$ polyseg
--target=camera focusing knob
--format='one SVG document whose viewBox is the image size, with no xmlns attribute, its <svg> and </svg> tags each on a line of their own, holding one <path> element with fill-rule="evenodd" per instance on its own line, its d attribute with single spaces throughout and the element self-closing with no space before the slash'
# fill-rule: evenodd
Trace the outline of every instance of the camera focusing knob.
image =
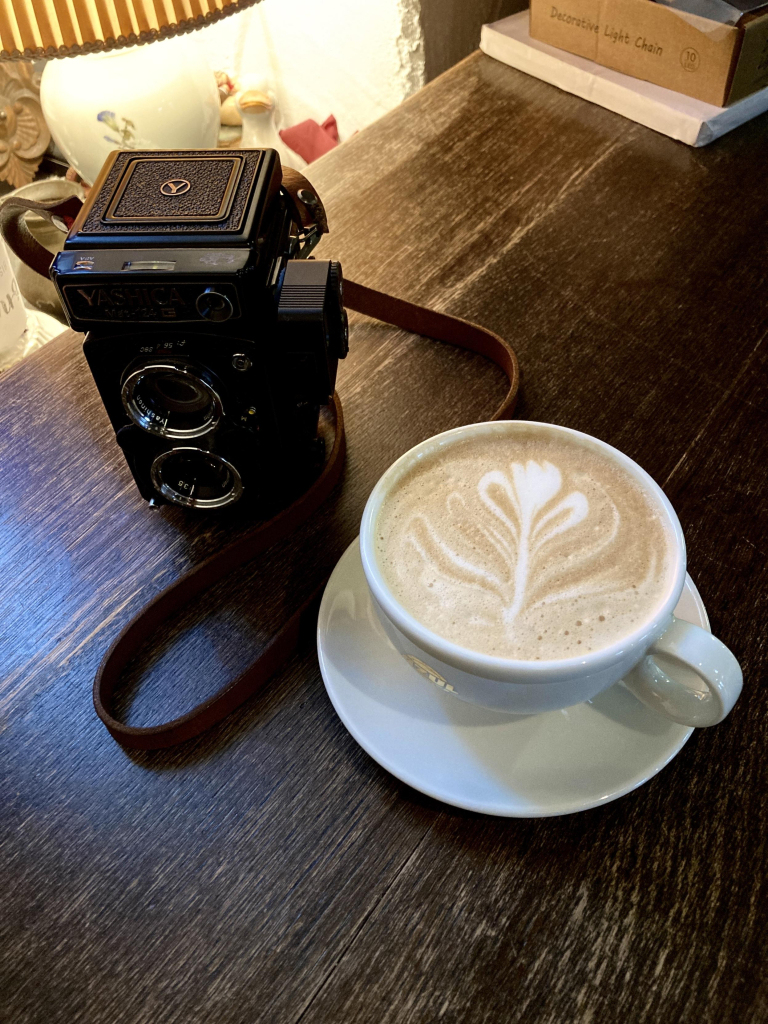
<svg viewBox="0 0 768 1024">
<path fill-rule="evenodd" d="M 230 318 L 233 314 L 234 310 L 232 302 L 227 296 L 220 293 L 213 287 L 208 286 L 196 299 L 196 308 L 199 314 L 204 318 L 212 322 L 221 322 Z"/>
<path fill-rule="evenodd" d="M 330 261 L 329 268 L 329 278 L 331 291 L 337 297 L 338 301 L 339 307 L 343 307 L 343 278 L 341 264 L 337 261 Z"/>
<path fill-rule="evenodd" d="M 330 315 L 330 323 L 331 343 L 333 347 L 333 354 L 342 360 L 348 354 L 349 342 L 348 317 L 343 305 L 343 277 L 340 263 L 332 260 L 329 267 L 329 287 L 331 294 L 336 300 Z"/>
<path fill-rule="evenodd" d="M 341 310 L 340 323 L 337 330 L 336 341 L 338 358 L 342 359 L 347 356 L 349 349 L 349 337 L 348 316 L 346 310 Z"/>
</svg>

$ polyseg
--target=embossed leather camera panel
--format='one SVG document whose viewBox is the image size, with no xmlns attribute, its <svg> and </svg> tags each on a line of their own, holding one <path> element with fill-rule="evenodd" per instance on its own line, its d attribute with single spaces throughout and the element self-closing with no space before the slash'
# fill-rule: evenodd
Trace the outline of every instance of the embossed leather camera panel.
<svg viewBox="0 0 768 1024">
<path fill-rule="evenodd" d="M 120 245 L 122 236 L 132 236 L 138 245 L 145 238 L 148 245 L 169 244 L 189 244 L 192 235 L 211 235 L 213 243 L 248 244 L 259 227 L 263 211 L 280 189 L 279 164 L 263 150 L 244 150 L 239 152 L 183 151 L 162 154 L 155 151 L 119 151 L 107 162 L 65 244 L 65 248 Z"/>
<path fill-rule="evenodd" d="M 111 201 L 102 219 L 104 223 L 136 223 L 186 221 L 224 221 L 231 215 L 234 195 L 245 164 L 245 158 L 238 155 L 215 158 L 136 157 L 128 161 Z"/>
</svg>

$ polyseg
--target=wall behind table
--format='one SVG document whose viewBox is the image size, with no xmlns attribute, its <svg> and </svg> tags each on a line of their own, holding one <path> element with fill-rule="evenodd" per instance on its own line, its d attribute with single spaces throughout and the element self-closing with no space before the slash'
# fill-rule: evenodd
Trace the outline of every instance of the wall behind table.
<svg viewBox="0 0 768 1024">
<path fill-rule="evenodd" d="M 481 23 L 499 18 L 526 5 L 524 0 L 322 0 L 264 0 L 253 8 L 226 19 L 198 34 L 214 69 L 232 71 L 238 76 L 253 75 L 274 83 L 281 112 L 281 127 L 292 125 L 310 117 L 321 122 L 331 113 L 336 115 L 342 140 L 375 120 L 478 46 Z"/>
<path fill-rule="evenodd" d="M 476 49 L 479 45 L 481 24 L 494 21 L 527 8 L 529 0 L 420 0 L 421 12 L 420 16 L 424 49 L 425 80 L 430 81 Z"/>
</svg>

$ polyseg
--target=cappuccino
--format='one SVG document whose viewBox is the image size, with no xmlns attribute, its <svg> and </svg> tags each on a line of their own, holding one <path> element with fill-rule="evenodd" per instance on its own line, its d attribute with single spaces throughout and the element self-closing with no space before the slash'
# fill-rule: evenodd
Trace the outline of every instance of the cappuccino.
<svg viewBox="0 0 768 1024">
<path fill-rule="evenodd" d="M 637 478 L 598 444 L 539 425 L 519 423 L 513 433 L 470 436 L 425 455 L 390 489 L 375 523 L 376 558 L 390 593 L 423 626 L 463 648 L 498 657 L 527 661 L 567 659 L 608 647 L 647 623 L 669 596 L 673 585 L 674 548 L 664 510 Z"/>
</svg>

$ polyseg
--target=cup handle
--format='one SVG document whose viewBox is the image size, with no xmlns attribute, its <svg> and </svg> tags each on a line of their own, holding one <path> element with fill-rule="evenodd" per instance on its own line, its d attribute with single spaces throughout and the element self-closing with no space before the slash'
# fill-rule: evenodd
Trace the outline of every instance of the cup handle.
<svg viewBox="0 0 768 1024">
<path fill-rule="evenodd" d="M 742 689 L 742 671 L 735 657 L 723 643 L 702 628 L 674 617 L 671 626 L 651 647 L 638 665 L 623 678 L 624 685 L 646 706 L 682 725 L 700 727 L 712 726 L 722 721 L 733 707 Z M 687 683 L 675 678 L 675 669 L 684 669 Z"/>
</svg>

